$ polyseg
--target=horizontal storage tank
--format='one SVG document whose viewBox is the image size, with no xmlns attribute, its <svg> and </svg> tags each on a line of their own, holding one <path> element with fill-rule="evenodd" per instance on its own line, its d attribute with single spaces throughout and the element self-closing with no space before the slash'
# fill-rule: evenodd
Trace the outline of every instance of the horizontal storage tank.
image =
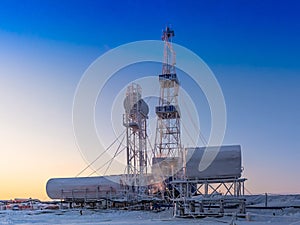
<svg viewBox="0 0 300 225">
<path fill-rule="evenodd" d="M 186 151 L 187 155 L 186 160 L 187 158 L 186 169 L 186 175 L 188 179 L 216 179 L 233 178 L 237 178 L 241 177 L 242 170 L 241 161 L 241 145 L 231 145 L 229 146 L 221 146 L 205 147 L 187 148 Z M 202 158 L 205 150 L 208 151 L 218 151 L 219 147 L 219 152 L 211 164 L 203 171 L 199 172 L 199 165 Z"/>
<path fill-rule="evenodd" d="M 46 187 L 46 191 L 48 196 L 52 199 L 75 199 L 79 200 L 88 199 L 98 199 L 105 198 L 109 195 L 116 194 L 117 191 L 121 190 L 122 186 L 122 175 L 114 175 L 112 176 L 106 176 L 88 177 L 66 178 L 53 178 L 48 181 Z"/>
</svg>

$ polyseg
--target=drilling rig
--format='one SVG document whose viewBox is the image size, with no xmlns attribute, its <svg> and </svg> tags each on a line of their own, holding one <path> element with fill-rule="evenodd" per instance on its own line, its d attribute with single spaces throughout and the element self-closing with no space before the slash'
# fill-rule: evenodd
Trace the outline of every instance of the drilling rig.
<svg viewBox="0 0 300 225">
<path fill-rule="evenodd" d="M 156 183 L 163 183 L 161 191 L 167 188 L 167 181 L 173 180 L 175 176 L 180 176 L 182 173 L 182 155 L 181 140 L 180 117 L 180 112 L 178 104 L 179 82 L 176 72 L 175 66 L 176 62 L 176 55 L 172 45 L 172 40 L 175 35 L 174 31 L 170 27 L 166 27 L 162 34 L 162 39 L 164 42 L 164 54 L 162 70 L 162 74 L 159 75 L 160 93 L 159 103 L 155 110 L 157 116 L 157 120 L 155 142 L 152 163 L 152 173 L 156 179 Z"/>
</svg>

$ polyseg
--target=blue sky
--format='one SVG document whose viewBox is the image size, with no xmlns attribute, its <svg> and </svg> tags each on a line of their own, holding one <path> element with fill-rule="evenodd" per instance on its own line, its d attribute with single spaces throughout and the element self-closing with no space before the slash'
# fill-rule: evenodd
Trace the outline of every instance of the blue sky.
<svg viewBox="0 0 300 225">
<path fill-rule="evenodd" d="M 297 60 L 299 49 L 298 39 L 299 35 L 299 19 L 297 13 L 299 9 L 298 1 L 288 1 L 284 3 L 280 1 L 187 1 L 183 2 L 177 1 L 170 2 L 166 1 L 113 1 L 109 3 L 105 1 L 75 1 L 62 3 L 58 1 L 43 1 L 39 3 L 32 1 L 1 1 L 1 29 L 7 31 L 22 35 L 66 42 L 78 45 L 87 45 L 99 47 L 105 44 L 112 47 L 135 40 L 152 39 L 157 39 L 157 27 L 163 27 L 168 23 L 174 24 L 176 28 L 177 43 L 193 48 L 196 52 L 200 50 L 206 53 L 206 59 L 219 64 L 247 64 L 262 66 L 270 66 L 299 67 Z"/>
<path fill-rule="evenodd" d="M 223 91 L 227 106 L 228 120 L 225 144 L 242 144 L 245 176 L 249 178 L 248 189 L 256 193 L 270 192 L 274 193 L 299 192 L 300 183 L 295 179 L 299 170 L 300 146 L 298 141 L 300 133 L 300 90 L 299 86 L 300 82 L 300 3 L 296 1 L 245 1 L 212 1 L 0 1 L 0 75 L 1 105 L 0 118 L 1 126 L 0 147 L 2 155 L 0 162 L 0 169 L 7 174 L 1 173 L 1 185 L 7 183 L 3 189 L 7 191 L 0 198 L 39 196 L 45 198 L 44 187 L 48 178 L 58 176 L 73 176 L 85 166 L 84 161 L 77 150 L 72 130 L 72 103 L 76 87 L 83 73 L 96 58 L 110 49 L 129 42 L 141 40 L 158 40 L 165 25 L 171 23 L 175 31 L 175 42 L 190 49 L 200 56 L 213 71 Z M 26 181 L 27 185 L 22 192 L 15 187 Z M 38 183 L 37 188 L 32 188 L 32 183 Z M 188 81 L 182 80 L 183 85 L 189 85 Z"/>
</svg>

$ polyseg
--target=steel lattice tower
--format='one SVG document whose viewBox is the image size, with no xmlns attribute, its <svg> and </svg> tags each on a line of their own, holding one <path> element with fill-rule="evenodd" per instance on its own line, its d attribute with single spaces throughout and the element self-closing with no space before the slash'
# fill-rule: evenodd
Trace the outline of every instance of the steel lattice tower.
<svg viewBox="0 0 300 225">
<path fill-rule="evenodd" d="M 130 185 L 141 186 L 143 182 L 144 176 L 147 172 L 147 155 L 146 136 L 147 138 L 146 128 L 149 109 L 145 101 L 141 98 L 142 90 L 139 84 L 131 83 L 127 88 L 126 96 L 124 102 L 125 113 L 123 116 L 123 124 L 126 128 L 127 164 L 127 175 L 130 180 Z"/>
<path fill-rule="evenodd" d="M 157 123 L 155 141 L 154 158 L 152 164 L 160 164 L 159 167 L 160 172 L 165 177 L 173 175 L 173 166 L 178 167 L 178 165 L 170 165 L 170 159 L 174 159 L 180 157 L 181 150 L 180 119 L 180 113 L 178 103 L 179 81 L 175 70 L 176 58 L 175 52 L 172 45 L 172 39 L 174 36 L 174 31 L 167 26 L 162 35 L 162 39 L 164 42 L 164 58 L 163 62 L 162 73 L 159 77 L 160 89 L 160 94 L 159 105 L 156 107 Z M 155 171 L 155 166 L 153 168 Z"/>
</svg>

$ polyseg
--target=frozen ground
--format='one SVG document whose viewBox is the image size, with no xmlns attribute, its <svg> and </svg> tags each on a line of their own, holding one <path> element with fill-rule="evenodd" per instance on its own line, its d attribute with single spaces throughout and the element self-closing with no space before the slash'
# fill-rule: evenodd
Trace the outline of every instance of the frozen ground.
<svg viewBox="0 0 300 225">
<path fill-rule="evenodd" d="M 125 224 L 123 225 L 142 224 L 146 225 L 155 224 L 171 225 L 192 224 L 231 224 L 232 220 L 231 216 L 216 218 L 191 219 L 173 218 L 171 210 L 158 213 L 139 211 L 115 211 L 101 210 L 97 211 L 87 210 L 83 210 L 83 214 L 81 216 L 78 210 L 71 210 L 63 211 L 59 210 L 49 211 L 1 211 L 0 216 L 0 224 L 22 224 L 20 225 L 37 224 L 43 225 L 50 224 L 58 224 L 75 225 L 79 224 L 92 225 L 98 224 L 109 225 Z M 279 225 L 300 225 L 300 210 L 291 209 L 287 209 L 284 213 L 280 213 L 273 215 L 273 211 L 255 211 L 251 210 L 250 215 L 250 222 L 245 219 L 239 218 L 235 219 L 235 224 L 246 225 L 246 224 L 251 225 L 274 224 Z"/>
<path fill-rule="evenodd" d="M 149 211 L 136 211 L 114 210 L 96 210 L 84 209 L 81 216 L 79 210 L 52 210 L 18 211 L 6 210 L 0 211 L 0 224 L 18 224 L 23 225 L 34 224 L 38 225 L 57 224 L 76 225 L 78 224 L 93 225 L 97 224 L 102 225 L 116 225 L 120 224 L 127 225 L 137 224 L 152 225 L 157 224 L 170 225 L 193 224 L 225 224 L 248 225 L 261 225 L 265 224 L 286 225 L 300 225 L 300 208 L 286 207 L 289 206 L 300 206 L 300 195 L 296 195 L 292 196 L 268 196 L 268 206 L 283 206 L 288 208 L 278 209 L 247 209 L 250 219 L 248 222 L 245 218 L 237 218 L 232 224 L 233 216 L 228 216 L 217 218 L 209 218 L 195 219 L 191 218 L 187 219 L 179 218 L 174 218 L 172 215 L 172 209 L 164 211 L 158 213 Z M 247 202 L 254 206 L 264 206 L 265 196 L 248 196 L 248 200 Z"/>
</svg>

